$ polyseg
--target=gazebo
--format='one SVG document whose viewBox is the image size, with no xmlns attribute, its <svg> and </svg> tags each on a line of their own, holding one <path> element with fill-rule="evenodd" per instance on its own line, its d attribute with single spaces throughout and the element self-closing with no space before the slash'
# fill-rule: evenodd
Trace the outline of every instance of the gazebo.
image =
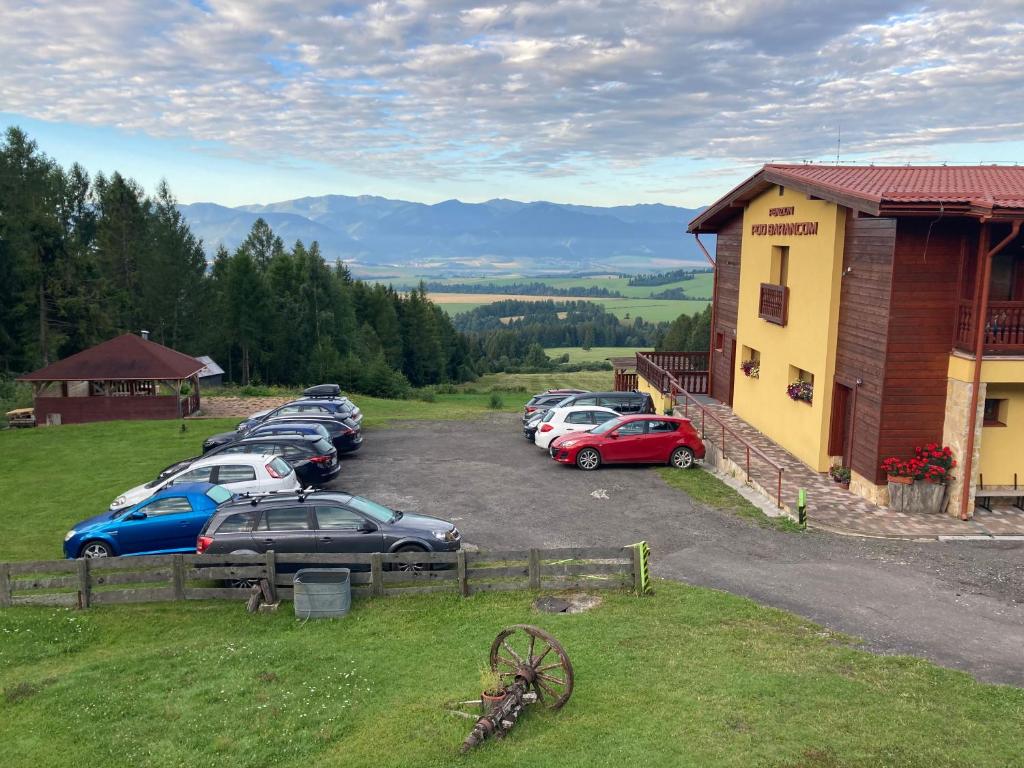
<svg viewBox="0 0 1024 768">
<path fill-rule="evenodd" d="M 124 334 L 23 376 L 19 380 L 33 383 L 36 424 L 78 423 L 126 419 L 170 419 L 184 417 L 196 412 L 200 405 L 198 374 L 205 365 L 194 358 L 135 334 Z"/>
</svg>

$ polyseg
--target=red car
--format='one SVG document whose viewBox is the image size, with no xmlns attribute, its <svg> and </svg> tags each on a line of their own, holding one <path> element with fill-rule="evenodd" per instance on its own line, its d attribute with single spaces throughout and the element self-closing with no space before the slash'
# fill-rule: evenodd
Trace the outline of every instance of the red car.
<svg viewBox="0 0 1024 768">
<path fill-rule="evenodd" d="M 554 460 L 566 464 L 574 464 L 582 470 L 594 470 L 606 463 L 662 463 L 683 469 L 691 467 L 695 459 L 704 459 L 705 447 L 689 419 L 654 415 L 635 415 L 611 420 L 587 432 L 575 432 L 555 438 L 548 451 Z"/>
</svg>

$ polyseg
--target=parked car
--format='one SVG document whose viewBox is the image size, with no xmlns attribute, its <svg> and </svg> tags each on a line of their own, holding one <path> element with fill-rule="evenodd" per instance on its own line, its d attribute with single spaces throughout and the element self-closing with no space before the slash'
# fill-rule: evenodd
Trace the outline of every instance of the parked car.
<svg viewBox="0 0 1024 768">
<path fill-rule="evenodd" d="M 64 536 L 63 550 L 66 558 L 99 558 L 116 556 L 194 552 L 196 538 L 218 506 L 232 498 L 232 492 L 223 486 L 210 483 L 186 483 L 171 486 L 126 509 L 104 512 L 79 522 Z"/>
<path fill-rule="evenodd" d="M 529 420 L 524 423 L 523 428 L 524 437 L 530 442 L 534 442 L 534 438 L 542 420 L 548 411 L 547 409 L 534 413 Z"/>
<path fill-rule="evenodd" d="M 280 456 L 292 466 L 302 487 L 321 485 L 333 480 L 341 472 L 336 449 L 330 441 L 317 435 L 284 434 L 276 435 L 271 434 L 244 438 L 220 445 L 201 456 L 188 458 L 171 465 L 161 472 L 157 479 L 162 479 L 190 466 L 197 461 L 226 453 L 237 454 L 266 454 Z"/>
<path fill-rule="evenodd" d="M 255 413 L 238 425 L 238 431 L 246 431 L 257 424 L 278 416 L 311 415 L 328 415 L 338 419 L 346 419 L 357 426 L 362 420 L 362 412 L 351 400 L 341 394 L 340 387 L 334 383 L 329 385 L 320 385 L 306 389 L 302 398 L 291 401 L 276 408 Z"/>
<path fill-rule="evenodd" d="M 314 435 L 330 440 L 331 435 L 327 428 L 321 424 L 302 421 L 281 420 L 264 423 L 248 432 L 246 436 L 255 437 L 274 435 Z"/>
<path fill-rule="evenodd" d="M 214 449 L 235 441 L 258 434 L 262 434 L 261 430 L 272 427 L 286 429 L 291 426 L 299 424 L 306 426 L 317 425 L 324 428 L 338 453 L 348 453 L 359 449 L 363 441 L 360 425 L 345 419 L 338 419 L 332 416 L 310 414 L 305 416 L 277 416 L 260 423 L 247 430 L 219 433 L 208 437 L 203 444 L 204 453 L 210 452 Z"/>
<path fill-rule="evenodd" d="M 307 553 L 444 552 L 457 551 L 461 546 L 461 534 L 452 523 L 438 518 L 393 510 L 364 498 L 331 491 L 319 491 L 307 494 L 278 495 L 250 500 L 237 499 L 220 506 L 194 542 L 198 554 L 259 554 L 271 549 L 279 553 Z M 409 562 L 409 570 L 421 570 L 425 564 Z"/>
<path fill-rule="evenodd" d="M 620 463 L 666 463 L 677 468 L 690 468 L 696 460 L 705 458 L 705 446 L 688 419 L 663 416 L 640 415 L 621 417 L 595 427 L 588 432 L 564 435 L 552 441 L 549 447 L 549 455 L 559 463 L 572 464 L 583 470 L 595 470 L 603 464 Z"/>
<path fill-rule="evenodd" d="M 270 454 L 251 455 L 218 455 L 210 457 L 204 456 L 183 469 L 133 488 L 119 495 L 110 505 L 110 510 L 115 511 L 132 506 L 173 484 L 203 482 L 219 484 L 235 493 L 252 492 L 291 491 L 301 488 L 293 468 L 280 457 Z"/>
<path fill-rule="evenodd" d="M 556 408 L 548 410 L 541 419 L 536 432 L 534 441 L 537 446 L 546 450 L 554 439 L 571 432 L 585 432 L 600 424 L 619 417 L 618 413 L 612 409 L 599 406 L 572 406 L 565 408 Z"/>
<path fill-rule="evenodd" d="M 655 414 L 656 410 L 652 397 L 646 393 L 633 391 L 631 392 L 590 392 L 572 395 L 562 399 L 555 407 L 586 406 L 600 406 L 612 409 L 621 414 Z"/>
<path fill-rule="evenodd" d="M 522 418 L 524 426 L 531 419 L 539 413 L 541 413 L 558 404 L 568 396 L 572 395 L 585 393 L 585 390 L 569 390 L 555 389 L 536 395 L 529 400 L 524 407 L 524 412 Z"/>
</svg>

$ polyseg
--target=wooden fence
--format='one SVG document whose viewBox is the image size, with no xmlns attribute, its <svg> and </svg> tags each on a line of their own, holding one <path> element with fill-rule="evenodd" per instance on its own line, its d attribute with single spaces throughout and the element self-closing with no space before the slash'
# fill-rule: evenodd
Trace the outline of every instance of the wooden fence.
<svg viewBox="0 0 1024 768">
<path fill-rule="evenodd" d="M 353 595 L 383 596 L 387 595 L 444 592 L 466 596 L 477 592 L 529 589 L 573 589 L 634 588 L 641 592 L 642 568 L 640 547 L 608 547 L 441 553 L 311 554 L 268 552 L 264 555 L 171 555 L 0 563 L 0 607 L 19 605 L 51 605 L 87 608 L 94 605 L 196 599 L 249 599 L 250 588 L 222 586 L 222 581 L 265 579 L 277 586 L 277 597 L 291 599 L 294 572 L 300 568 L 343 566 L 357 569 L 350 576 Z M 396 570 L 397 563 L 429 563 L 434 567 L 415 572 Z"/>
</svg>

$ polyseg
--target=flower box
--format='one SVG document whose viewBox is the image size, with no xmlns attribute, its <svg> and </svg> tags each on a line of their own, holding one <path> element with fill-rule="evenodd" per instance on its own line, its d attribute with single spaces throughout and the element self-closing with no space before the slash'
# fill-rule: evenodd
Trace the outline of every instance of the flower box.
<svg viewBox="0 0 1024 768">
<path fill-rule="evenodd" d="M 787 395 L 795 401 L 811 404 L 813 400 L 813 383 L 806 381 L 799 380 L 788 385 L 787 390 Z"/>
<path fill-rule="evenodd" d="M 950 472 L 957 464 L 949 447 L 940 447 L 935 442 L 922 447 L 915 448 L 915 457 L 902 462 L 898 457 L 887 458 L 880 467 L 888 474 L 888 487 L 890 495 L 890 508 L 898 511 L 912 513 L 937 513 L 944 510 Z"/>
</svg>

